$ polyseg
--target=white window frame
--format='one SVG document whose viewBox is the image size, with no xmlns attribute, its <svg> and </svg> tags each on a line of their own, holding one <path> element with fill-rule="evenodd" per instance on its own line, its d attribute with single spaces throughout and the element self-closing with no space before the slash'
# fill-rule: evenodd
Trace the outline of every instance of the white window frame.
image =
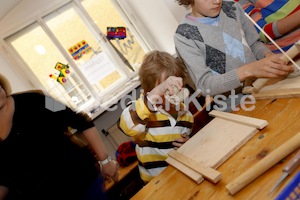
<svg viewBox="0 0 300 200">
<path fill-rule="evenodd" d="M 33 15 L 21 20 L 17 23 L 13 24 L 7 32 L 0 33 L 0 42 L 3 47 L 4 52 L 9 62 L 15 67 L 16 71 L 20 73 L 24 80 L 29 80 L 35 88 L 43 89 L 43 87 L 39 80 L 31 71 L 27 65 L 18 54 L 11 45 L 6 42 L 5 39 L 33 23 L 37 22 L 44 30 L 65 58 L 71 63 L 76 66 L 70 58 L 65 52 L 61 45 L 49 31 L 42 19 L 45 16 L 59 8 L 64 6 L 72 1 L 79 10 L 83 11 L 78 13 L 83 15 L 83 19 L 88 21 L 92 25 L 92 29 L 96 31 L 99 41 L 108 42 L 105 36 L 101 32 L 98 27 L 94 24 L 92 19 L 84 9 L 79 0 L 66 0 L 64 1 L 57 1 L 50 3 L 45 8 L 41 8 L 38 13 L 33 13 Z M 137 72 L 130 73 L 120 58 L 110 53 L 115 52 L 110 44 L 100 44 L 102 48 L 109 48 L 104 50 L 112 60 L 113 58 L 118 64 L 118 68 L 121 68 L 123 72 L 127 72 L 126 74 L 128 78 L 125 85 L 121 84 L 117 85 L 101 94 L 102 98 L 99 98 L 95 92 L 92 92 L 95 98 L 97 102 L 89 107 L 99 107 L 96 113 L 88 113 L 88 110 L 82 110 L 89 114 L 93 118 L 97 117 L 109 107 L 117 103 L 124 96 L 140 85 L 138 78 Z M 119 12 L 122 18 L 126 23 L 137 39 L 144 42 L 139 43 L 146 52 L 150 51 L 156 48 L 155 44 L 149 35 L 144 31 L 138 31 L 137 27 L 141 30 L 146 30 L 143 25 L 136 20 L 129 5 L 125 1 L 115 0 L 111 0 L 111 1 Z M 83 75 L 79 73 L 84 82 L 91 91 L 93 91 L 93 88 Z M 114 98 L 110 99 L 106 97 L 109 93 L 111 97 L 113 93 Z M 77 73 L 81 71 L 77 69 Z"/>
</svg>

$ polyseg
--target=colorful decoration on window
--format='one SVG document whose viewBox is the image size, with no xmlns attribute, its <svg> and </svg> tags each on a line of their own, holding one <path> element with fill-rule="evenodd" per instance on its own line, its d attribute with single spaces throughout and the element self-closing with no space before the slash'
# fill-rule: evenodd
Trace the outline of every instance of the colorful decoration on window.
<svg viewBox="0 0 300 200">
<path fill-rule="evenodd" d="M 58 76 L 52 74 L 48 75 L 55 80 L 57 80 L 59 83 L 64 84 L 67 80 L 67 75 L 70 74 L 69 66 L 61 63 L 59 62 L 57 62 L 56 66 L 55 64 L 55 69 L 58 70 L 59 74 Z"/>
<path fill-rule="evenodd" d="M 81 58 L 84 54 L 89 54 L 87 53 L 91 52 L 91 48 L 88 43 L 84 40 L 82 40 L 82 41 L 73 46 L 68 49 L 69 52 L 72 56 L 74 60 L 77 60 Z"/>
<path fill-rule="evenodd" d="M 126 37 L 126 28 L 124 27 L 107 27 L 107 37 L 109 40 L 114 39 L 125 39 Z"/>
</svg>

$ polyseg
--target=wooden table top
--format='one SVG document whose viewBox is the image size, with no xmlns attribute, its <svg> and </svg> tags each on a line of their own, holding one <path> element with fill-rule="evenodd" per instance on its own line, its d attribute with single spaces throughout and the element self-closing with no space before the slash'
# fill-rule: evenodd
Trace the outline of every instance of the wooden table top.
<svg viewBox="0 0 300 200">
<path fill-rule="evenodd" d="M 246 111 L 242 110 L 233 112 L 233 113 L 267 120 L 269 124 L 255 135 L 245 144 L 219 167 L 217 169 L 222 175 L 222 180 L 215 184 L 206 180 L 198 184 L 177 169 L 170 165 L 159 175 L 150 182 L 133 197 L 132 200 L 163 199 L 200 199 L 223 200 L 240 199 L 244 200 L 248 199 L 259 200 L 263 200 L 274 199 L 289 182 L 300 169 L 300 167 L 289 176 L 286 179 L 274 192 L 270 194 L 271 189 L 280 177 L 282 173 L 282 169 L 296 152 L 294 152 L 272 167 L 244 188 L 234 195 L 230 195 L 225 186 L 252 166 L 278 147 L 283 143 L 300 131 L 300 98 L 286 98 L 282 99 L 278 99 L 258 100 L 255 105 L 255 109 L 251 111 Z"/>
</svg>

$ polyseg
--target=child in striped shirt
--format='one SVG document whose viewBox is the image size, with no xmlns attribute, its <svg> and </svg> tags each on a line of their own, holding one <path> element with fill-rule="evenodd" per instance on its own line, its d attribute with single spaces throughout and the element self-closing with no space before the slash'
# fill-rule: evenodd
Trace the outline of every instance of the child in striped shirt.
<svg viewBox="0 0 300 200">
<path fill-rule="evenodd" d="M 152 51 L 145 56 L 139 72 L 140 80 L 143 91 L 140 97 L 123 111 L 120 118 L 120 127 L 126 135 L 133 137 L 136 144 L 136 151 L 139 162 L 139 171 L 142 179 L 146 184 L 154 177 L 163 171 L 168 165 L 166 161 L 167 154 L 171 149 L 179 147 L 188 140 L 193 126 L 194 119 L 192 114 L 182 102 L 176 105 L 169 103 L 164 97 L 167 90 L 171 96 L 176 90 L 181 91 L 183 87 L 183 82 L 186 76 L 186 71 L 182 62 L 178 59 L 176 59 L 168 53 L 157 51 Z"/>
</svg>

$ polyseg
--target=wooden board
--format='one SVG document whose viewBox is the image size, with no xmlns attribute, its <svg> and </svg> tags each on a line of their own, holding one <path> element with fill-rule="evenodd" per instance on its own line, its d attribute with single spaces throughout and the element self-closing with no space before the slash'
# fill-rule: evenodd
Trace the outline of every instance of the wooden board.
<svg viewBox="0 0 300 200">
<path fill-rule="evenodd" d="M 298 59 L 296 57 L 300 52 L 300 40 L 296 42 L 292 47 L 288 49 L 285 53 L 281 54 L 280 59 L 287 63 L 291 64 L 289 65 L 294 65 L 294 69 L 299 70 L 300 70 L 300 68 L 297 63 L 296 63 L 294 59 Z M 273 78 L 259 78 L 253 82 L 252 87 L 253 85 L 253 91 L 255 92 L 259 92 L 261 88 L 262 88 L 266 85 L 267 85 L 269 81 L 273 81 L 275 79 Z"/>
<path fill-rule="evenodd" d="M 183 164 L 196 171 L 202 175 L 204 177 L 214 183 L 217 183 L 221 178 L 221 173 L 214 169 L 210 167 L 208 167 L 192 159 L 184 154 L 181 153 L 173 149 L 174 150 L 169 151 L 168 154 L 171 157 Z"/>
<path fill-rule="evenodd" d="M 199 131 L 188 141 L 180 147 L 177 151 L 182 154 L 183 154 L 196 162 L 203 164 L 205 166 L 210 167 L 216 169 L 235 152 L 244 144 L 254 135 L 260 130 L 252 126 L 245 124 L 238 123 L 236 120 L 240 115 L 229 113 L 225 114 L 231 116 L 235 121 L 220 118 L 216 117 L 204 127 Z M 189 167 L 180 163 L 174 159 L 169 157 L 165 160 L 199 184 L 203 179 L 202 175 L 193 170 Z M 261 120 L 262 124 L 268 125 L 265 120 Z M 256 122 L 256 118 L 249 118 Z M 240 117 L 244 120 L 244 115 Z M 214 115 L 216 114 L 214 110 Z"/>
<path fill-rule="evenodd" d="M 226 112 L 222 112 L 214 110 L 209 113 L 210 116 L 217 117 L 227 120 L 232 121 L 237 123 L 242 124 L 260 129 L 264 128 L 268 123 L 266 120 L 263 120 L 255 118 L 244 116 L 238 115 L 234 115 L 230 113 Z"/>
<path fill-rule="evenodd" d="M 257 99 L 266 99 L 281 98 L 285 98 L 300 97 L 300 76 L 296 76 L 298 77 L 288 78 L 287 78 L 276 83 L 271 85 L 265 86 L 258 92 L 256 93 L 252 93 L 252 96 L 256 98 Z"/>
<path fill-rule="evenodd" d="M 181 163 L 171 157 L 168 157 L 166 160 L 169 164 L 175 167 L 182 172 L 187 176 L 194 180 L 196 183 L 200 184 L 204 179 L 204 177 L 196 171 Z"/>
<path fill-rule="evenodd" d="M 257 92 L 253 92 L 253 88 L 245 88 L 242 93 L 251 93 L 254 98 L 259 99 L 266 99 L 281 98 L 285 98 L 300 97 L 300 76 L 295 76 L 297 77 L 286 78 L 282 80 L 278 81 L 275 78 L 273 82 L 271 81 L 261 89 Z M 295 61 L 300 67 L 300 58 L 295 60 Z"/>
</svg>

